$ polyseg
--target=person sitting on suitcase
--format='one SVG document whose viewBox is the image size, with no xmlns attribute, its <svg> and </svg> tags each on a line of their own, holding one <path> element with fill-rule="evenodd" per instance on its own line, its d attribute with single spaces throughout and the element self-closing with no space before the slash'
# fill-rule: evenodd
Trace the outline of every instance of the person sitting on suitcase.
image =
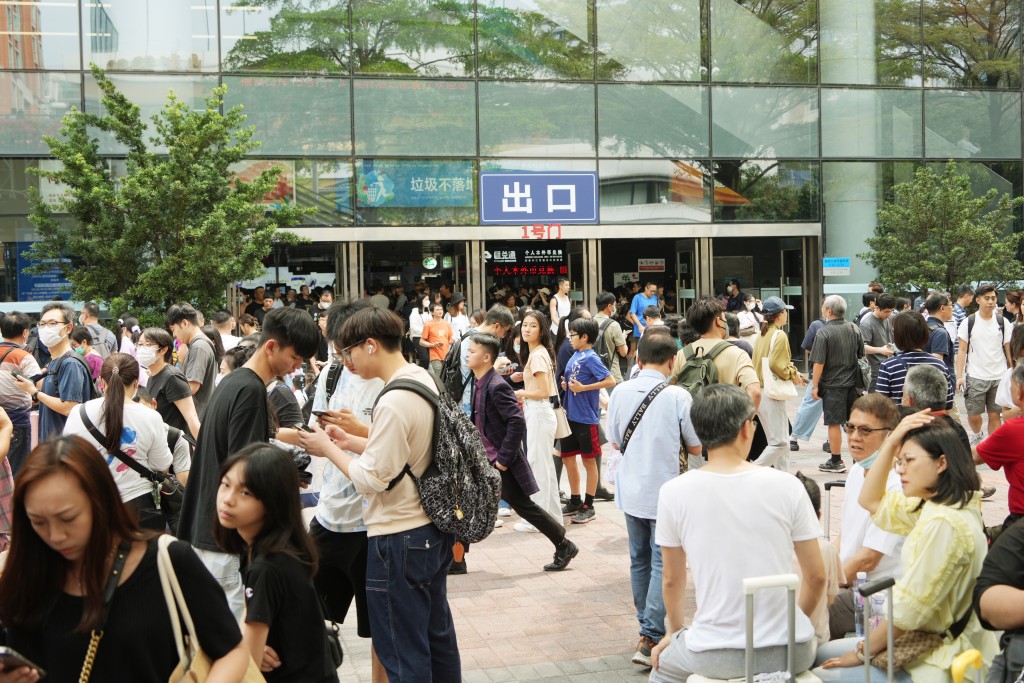
<svg viewBox="0 0 1024 683">
<path fill-rule="evenodd" d="M 785 670 L 789 638 L 795 640 L 795 673 L 808 669 L 814 660 L 815 631 L 809 618 L 825 586 L 825 572 L 818 544 L 821 529 L 803 485 L 793 475 L 748 463 L 747 457 L 753 437 L 755 406 L 745 390 L 733 385 L 717 384 L 706 387 L 693 401 L 689 417 L 697 436 L 708 452 L 708 463 L 665 483 L 659 492 L 655 535 L 663 558 L 663 590 L 667 634 L 652 651 L 652 683 L 684 682 L 691 673 L 721 680 L 744 676 L 746 636 L 743 578 L 791 573 L 794 551 L 802 573 L 795 633 L 788 634 L 786 590 L 766 590 L 757 596 L 754 618 L 754 673 Z M 694 579 L 697 608 L 687 629 L 685 625 L 687 561 Z"/>
</svg>

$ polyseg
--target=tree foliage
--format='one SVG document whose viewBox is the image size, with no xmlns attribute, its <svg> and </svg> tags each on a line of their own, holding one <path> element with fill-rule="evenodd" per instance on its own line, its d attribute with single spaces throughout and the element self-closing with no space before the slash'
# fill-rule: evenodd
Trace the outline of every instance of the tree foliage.
<svg viewBox="0 0 1024 683">
<path fill-rule="evenodd" d="M 982 281 L 1002 284 L 1018 280 L 1024 275 L 1024 269 L 1016 255 L 1022 237 L 1015 233 L 1007 234 L 1013 215 L 1024 202 L 1024 198 L 1011 199 L 1010 195 L 992 189 L 979 198 L 972 192 L 970 175 L 962 172 L 951 160 L 940 174 L 928 168 L 917 169 L 913 182 L 900 183 L 893 188 L 893 200 L 880 206 L 875 234 L 865 241 L 871 250 L 858 256 L 879 270 L 881 283 L 888 289 L 906 291 L 913 287 L 922 290 L 928 288 L 952 291 L 960 284 Z"/>
<path fill-rule="evenodd" d="M 270 212 L 262 199 L 277 186 L 281 168 L 273 167 L 248 183 L 235 178 L 232 167 L 258 146 L 252 127 L 242 128 L 245 118 L 240 106 L 219 113 L 227 87 L 216 87 L 206 101 L 206 108 L 193 110 L 171 92 L 162 111 L 151 118 L 153 134 L 146 140 L 148 127 L 142 120 L 139 107 L 128 100 L 95 64 L 91 68 L 102 95 L 103 115 L 72 110 L 64 119 L 59 137 L 45 137 L 51 155 L 63 164 L 60 170 L 32 169 L 28 171 L 63 187 L 65 194 L 49 204 L 38 191 L 30 190 L 30 219 L 41 236 L 27 256 L 40 262 L 28 270 L 43 274 L 56 266 L 71 284 L 74 299 L 106 301 L 114 311 L 163 308 L 173 301 L 189 301 L 203 309 L 222 305 L 226 283 L 257 277 L 275 242 L 296 243 L 300 238 L 278 229 L 295 225 L 308 210 L 286 205 Z M 127 150 L 124 177 L 117 177 L 99 151 L 99 141 L 93 132 L 112 137 Z"/>
</svg>

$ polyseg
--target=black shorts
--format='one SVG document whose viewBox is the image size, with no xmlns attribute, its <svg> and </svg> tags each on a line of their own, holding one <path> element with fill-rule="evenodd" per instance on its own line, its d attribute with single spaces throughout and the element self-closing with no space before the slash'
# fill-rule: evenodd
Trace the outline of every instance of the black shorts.
<svg viewBox="0 0 1024 683">
<path fill-rule="evenodd" d="M 596 458 L 601 452 L 598 424 L 585 424 L 567 420 L 571 431 L 570 436 L 560 439 L 560 453 L 563 458 L 574 457 L 579 454 L 584 458 Z"/>
<path fill-rule="evenodd" d="M 316 590 L 322 596 L 328 612 L 327 617 L 339 623 L 343 623 L 353 599 L 356 605 L 358 637 L 371 638 L 370 624 L 366 596 L 367 532 L 336 533 L 326 529 L 314 518 L 311 522 L 309 532 L 316 545 L 319 557 L 319 568 L 314 580 Z"/>
<path fill-rule="evenodd" d="M 823 402 L 823 421 L 825 425 L 838 425 L 846 423 L 850 416 L 853 404 L 859 396 L 858 391 L 853 387 L 819 387 L 819 396 Z"/>
</svg>

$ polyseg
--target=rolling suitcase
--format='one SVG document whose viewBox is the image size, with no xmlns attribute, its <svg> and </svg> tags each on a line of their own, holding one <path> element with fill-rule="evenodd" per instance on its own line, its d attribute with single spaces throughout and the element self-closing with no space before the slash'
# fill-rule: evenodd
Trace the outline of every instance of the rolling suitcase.
<svg viewBox="0 0 1024 683">
<path fill-rule="evenodd" d="M 824 536 L 826 540 L 830 540 L 830 524 L 831 510 L 830 501 L 831 489 L 835 487 L 845 488 L 845 480 L 836 480 L 827 482 L 823 485 L 825 496 L 823 506 L 823 514 Z"/>
</svg>

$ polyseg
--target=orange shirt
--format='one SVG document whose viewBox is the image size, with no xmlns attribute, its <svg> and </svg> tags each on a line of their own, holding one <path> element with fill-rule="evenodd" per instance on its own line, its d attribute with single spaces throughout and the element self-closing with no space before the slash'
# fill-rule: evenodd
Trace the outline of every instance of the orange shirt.
<svg viewBox="0 0 1024 683">
<path fill-rule="evenodd" d="M 432 320 L 424 324 L 422 335 L 422 340 L 429 343 L 442 342 L 442 345 L 437 347 L 430 347 L 429 352 L 431 361 L 437 360 L 442 362 L 447 354 L 453 337 L 453 331 L 449 323 L 443 320 Z"/>
</svg>

